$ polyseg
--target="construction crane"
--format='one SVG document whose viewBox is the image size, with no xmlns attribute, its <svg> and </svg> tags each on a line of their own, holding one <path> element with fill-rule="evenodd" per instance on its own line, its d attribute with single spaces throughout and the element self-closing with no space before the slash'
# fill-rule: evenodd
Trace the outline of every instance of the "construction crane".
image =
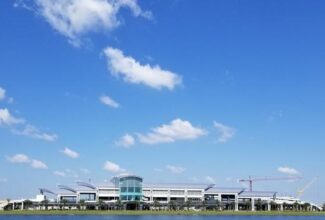
<svg viewBox="0 0 325 220">
<path fill-rule="evenodd" d="M 253 190 L 253 182 L 262 181 L 273 181 L 290 180 L 294 180 L 301 179 L 303 178 L 299 176 L 293 177 L 268 177 L 256 178 L 252 178 L 250 175 L 248 179 L 240 179 L 239 182 L 248 182 L 249 184 L 249 189 L 251 193 Z"/>
<path fill-rule="evenodd" d="M 297 198 L 301 198 L 301 197 L 306 190 L 312 186 L 310 185 L 313 185 L 318 179 L 318 177 L 313 178 L 311 181 L 310 181 L 301 189 L 297 191 Z"/>
</svg>

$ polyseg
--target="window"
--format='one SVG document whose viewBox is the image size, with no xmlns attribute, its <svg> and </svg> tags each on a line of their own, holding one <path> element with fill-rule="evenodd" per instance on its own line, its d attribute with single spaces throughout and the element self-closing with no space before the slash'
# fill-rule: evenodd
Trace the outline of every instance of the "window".
<svg viewBox="0 0 325 220">
<path fill-rule="evenodd" d="M 183 190 L 171 190 L 171 195 L 184 195 L 185 193 L 185 191 Z"/>
<path fill-rule="evenodd" d="M 188 198 L 188 201 L 193 201 L 194 202 L 201 201 L 201 199 L 199 198 Z"/>
<path fill-rule="evenodd" d="M 170 200 L 173 201 L 180 202 L 184 202 L 185 200 L 185 198 L 177 198 L 171 197 Z"/>
<path fill-rule="evenodd" d="M 168 190 L 153 190 L 153 194 L 160 195 L 168 195 Z"/>
<path fill-rule="evenodd" d="M 62 196 L 61 199 L 61 201 L 65 200 L 69 203 L 75 203 L 76 201 L 76 197 L 74 196 Z"/>
<path fill-rule="evenodd" d="M 119 179 L 119 186 L 121 190 L 120 196 L 121 200 L 128 201 L 132 201 L 137 200 L 137 201 L 141 200 L 142 194 L 142 179 L 138 177 L 134 176 L 127 176 Z"/>
<path fill-rule="evenodd" d="M 196 191 L 192 190 L 189 190 L 188 193 L 188 195 L 202 195 L 202 192 L 197 190 Z"/>
<path fill-rule="evenodd" d="M 160 201 L 167 201 L 167 197 L 157 197 L 153 198 L 153 200 Z"/>
<path fill-rule="evenodd" d="M 88 201 L 95 201 L 96 199 L 96 194 L 92 193 L 82 193 L 79 195 L 79 199 L 81 200 Z"/>
</svg>

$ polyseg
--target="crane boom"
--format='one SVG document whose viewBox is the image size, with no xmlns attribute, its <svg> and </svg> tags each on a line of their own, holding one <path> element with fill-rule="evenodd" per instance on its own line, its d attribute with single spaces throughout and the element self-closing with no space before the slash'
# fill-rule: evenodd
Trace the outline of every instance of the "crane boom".
<svg viewBox="0 0 325 220">
<path fill-rule="evenodd" d="M 260 181 L 272 181 L 289 180 L 294 180 L 303 178 L 301 176 L 291 177 L 268 177 L 252 178 L 250 175 L 248 179 L 240 179 L 239 182 L 248 182 L 249 184 L 249 189 L 251 193 L 253 190 L 253 182 Z"/>
<path fill-rule="evenodd" d="M 318 179 L 318 177 L 313 178 L 311 181 L 310 181 L 301 189 L 297 191 L 297 198 L 301 198 L 301 197 L 305 191 L 313 185 Z"/>
</svg>

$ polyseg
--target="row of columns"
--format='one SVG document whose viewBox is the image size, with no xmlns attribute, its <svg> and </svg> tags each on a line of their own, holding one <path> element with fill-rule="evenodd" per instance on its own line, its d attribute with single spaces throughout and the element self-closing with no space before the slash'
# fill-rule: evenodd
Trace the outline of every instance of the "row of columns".
<svg viewBox="0 0 325 220">
<path fill-rule="evenodd" d="M 249 199 L 251 200 L 251 211 L 255 211 L 255 199 L 253 198 Z M 271 204 L 269 200 L 267 203 L 267 211 L 271 211 Z M 280 204 L 280 211 L 283 211 L 284 207 L 283 209 L 283 204 Z"/>
<path fill-rule="evenodd" d="M 12 205 L 12 210 L 15 210 L 15 206 L 16 204 L 20 204 L 21 203 L 20 209 L 23 210 L 24 210 L 24 201 L 20 202 L 15 202 L 17 203 L 13 202 Z"/>
</svg>

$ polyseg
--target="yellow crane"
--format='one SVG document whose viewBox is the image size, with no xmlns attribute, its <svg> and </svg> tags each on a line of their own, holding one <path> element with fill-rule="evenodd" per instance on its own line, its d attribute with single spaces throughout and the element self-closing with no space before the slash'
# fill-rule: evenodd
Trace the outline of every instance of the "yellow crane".
<svg viewBox="0 0 325 220">
<path fill-rule="evenodd" d="M 297 198 L 301 198 L 301 197 L 305 191 L 313 185 L 318 179 L 318 177 L 316 177 L 314 178 L 305 185 L 304 187 L 297 191 Z"/>
</svg>

